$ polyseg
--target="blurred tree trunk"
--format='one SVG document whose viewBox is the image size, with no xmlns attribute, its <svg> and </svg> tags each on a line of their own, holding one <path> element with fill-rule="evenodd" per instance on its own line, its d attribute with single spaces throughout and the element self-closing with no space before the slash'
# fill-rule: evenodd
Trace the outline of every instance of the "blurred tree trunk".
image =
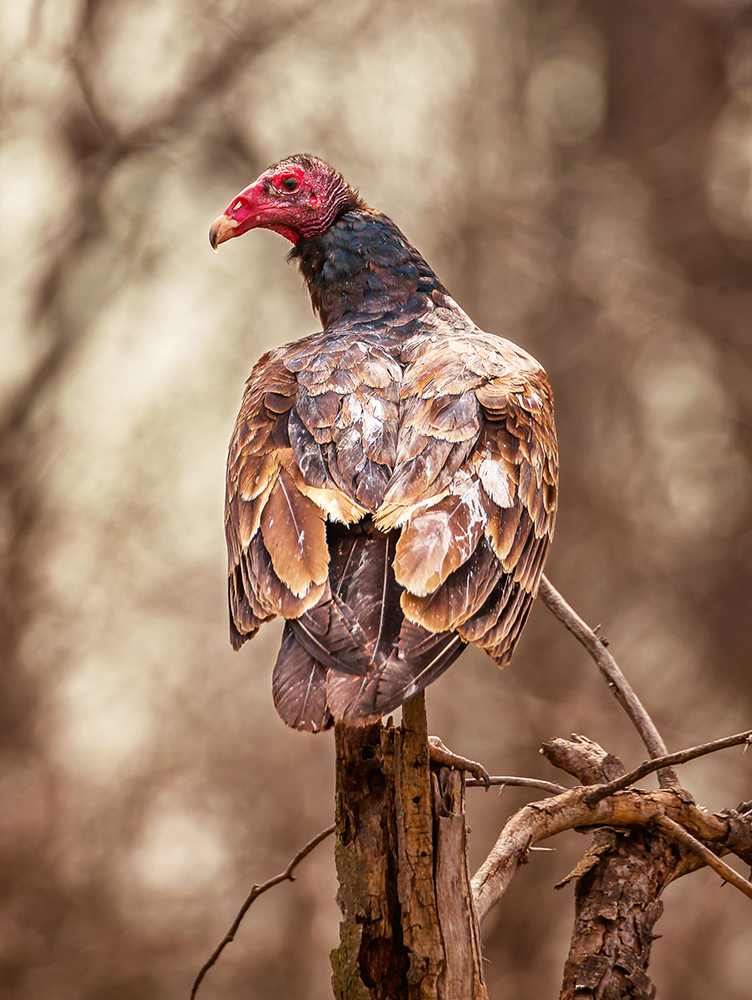
<svg viewBox="0 0 752 1000">
<path fill-rule="evenodd" d="M 33 606 L 33 589 L 32 574 L 34 565 L 30 541 L 38 522 L 39 498 L 30 468 L 30 457 L 36 451 L 30 435 L 16 427 L 3 427 L 0 431 L 0 516 L 2 520 L 0 587 L 0 648 L 2 652 L 2 667 L 0 685 L 0 749 L 26 753 L 32 750 L 34 741 L 31 722 L 36 703 L 34 686 L 23 665 L 21 647 L 32 618 Z"/>
<path fill-rule="evenodd" d="M 336 812 L 337 826 L 336 862 L 340 888 L 338 896 L 343 915 L 339 947 L 332 952 L 334 993 L 341 1000 L 488 1000 L 482 972 L 478 923 L 472 899 L 466 853 L 467 835 L 464 812 L 464 783 L 460 772 L 430 766 L 424 697 L 422 693 L 404 706 L 402 726 L 375 724 L 364 728 L 336 727 L 337 771 Z"/>
</svg>

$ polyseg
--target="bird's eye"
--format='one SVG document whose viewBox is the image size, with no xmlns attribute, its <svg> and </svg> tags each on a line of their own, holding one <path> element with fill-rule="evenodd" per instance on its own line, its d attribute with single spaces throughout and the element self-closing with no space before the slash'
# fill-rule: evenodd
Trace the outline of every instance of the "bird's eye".
<svg viewBox="0 0 752 1000">
<path fill-rule="evenodd" d="M 299 182 L 297 178 L 293 176 L 286 176 L 281 180 L 281 185 L 284 190 L 288 192 L 293 192 L 297 190 L 299 186 Z"/>
</svg>

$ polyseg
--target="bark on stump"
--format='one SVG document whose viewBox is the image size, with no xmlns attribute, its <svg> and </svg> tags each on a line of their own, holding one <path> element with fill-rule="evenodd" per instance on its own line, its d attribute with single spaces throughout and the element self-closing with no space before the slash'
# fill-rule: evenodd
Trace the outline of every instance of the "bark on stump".
<svg viewBox="0 0 752 1000">
<path fill-rule="evenodd" d="M 564 971 L 560 1000 L 654 1000 L 655 989 L 647 974 L 655 924 L 664 909 L 659 897 L 675 873 L 684 853 L 656 830 L 602 827 L 596 830 L 592 844 L 573 872 L 558 884 L 558 889 L 575 877 L 575 919 L 570 949 Z M 542 752 L 551 763 L 577 777 L 583 785 L 606 783 L 626 773 L 623 762 L 584 736 L 573 736 L 570 740 L 554 739 L 543 744 Z"/>
<path fill-rule="evenodd" d="M 570 950 L 564 971 L 560 1000 L 653 1000 L 656 991 L 647 974 L 655 923 L 663 912 L 663 904 L 659 897 L 672 878 L 681 857 L 681 852 L 660 835 L 648 830 L 636 829 L 627 831 L 603 828 L 596 833 L 592 846 L 579 866 L 575 895 L 576 915 Z"/>
<path fill-rule="evenodd" d="M 336 726 L 337 776 L 336 805 L 337 839 L 335 853 L 339 883 L 338 900 L 343 913 L 339 947 L 332 952 L 333 988 L 339 1000 L 488 1000 L 482 976 L 479 929 L 472 902 L 466 854 L 466 829 L 464 813 L 464 785 L 461 775 L 444 767 L 431 774 L 424 697 L 421 693 L 403 707 L 403 724 L 398 728 L 377 724 L 360 728 Z"/>
</svg>

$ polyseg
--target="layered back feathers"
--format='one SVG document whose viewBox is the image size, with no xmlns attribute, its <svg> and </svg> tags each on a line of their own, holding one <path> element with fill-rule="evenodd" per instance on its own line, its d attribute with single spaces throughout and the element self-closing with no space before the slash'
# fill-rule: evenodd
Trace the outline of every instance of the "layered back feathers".
<svg viewBox="0 0 752 1000">
<path fill-rule="evenodd" d="M 262 356 L 250 375 L 230 446 L 226 503 L 231 634 L 236 649 L 254 635 L 261 623 L 281 614 L 287 621 L 272 681 L 275 706 L 286 723 L 298 729 L 322 730 L 338 719 L 357 726 L 380 718 L 436 679 L 470 642 L 485 649 L 501 667 L 509 661 L 534 598 L 554 528 L 557 480 L 557 454 L 551 393 L 542 366 L 514 344 L 479 330 L 449 295 L 428 266 L 391 221 L 360 203 L 343 211 L 321 235 L 300 238 L 293 250 L 323 324 L 323 331 Z"/>
</svg>

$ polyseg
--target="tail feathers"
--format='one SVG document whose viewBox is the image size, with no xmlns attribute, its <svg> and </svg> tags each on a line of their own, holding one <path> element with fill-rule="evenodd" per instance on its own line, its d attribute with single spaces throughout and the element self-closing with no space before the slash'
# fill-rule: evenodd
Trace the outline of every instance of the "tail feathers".
<svg viewBox="0 0 752 1000">
<path fill-rule="evenodd" d="M 385 663 L 374 699 L 374 709 L 384 713 L 402 704 L 429 685 L 448 669 L 465 648 L 466 644 L 460 636 L 453 632 L 431 633 L 421 626 L 405 620 L 400 633 L 399 645 Z"/>
<path fill-rule="evenodd" d="M 327 669 L 307 652 L 297 641 L 289 621 L 285 627 L 281 645 L 273 673 L 272 684 L 273 700 L 278 713 L 285 723 L 293 728 L 315 732 L 327 729 L 334 723 L 327 702 Z"/>
<path fill-rule="evenodd" d="M 396 648 L 389 657 L 376 666 L 365 676 L 356 676 L 329 669 L 327 676 L 327 701 L 335 719 L 351 725 L 363 725 L 374 721 L 403 704 L 439 677 L 462 652 L 466 644 L 458 635 L 450 633 L 434 634 L 406 622 L 410 629 L 422 631 L 423 652 L 418 655 L 399 653 Z"/>
<path fill-rule="evenodd" d="M 442 674 L 463 650 L 467 642 L 453 631 L 433 632 L 405 618 L 400 603 L 402 588 L 396 583 L 392 566 L 396 537 L 366 530 L 348 533 L 330 530 L 331 567 L 328 589 L 314 608 L 287 622 L 273 678 L 274 700 L 281 718 L 293 728 L 319 730 L 330 724 L 331 717 L 351 725 L 362 725 L 376 720 L 411 698 Z"/>
<path fill-rule="evenodd" d="M 358 619 L 336 595 L 331 595 L 315 608 L 288 623 L 292 629 L 299 644 L 323 665 L 332 669 L 363 676 L 368 673 L 369 666 L 368 639 Z"/>
<path fill-rule="evenodd" d="M 483 647 L 501 667 L 508 662 L 532 604 L 546 546 L 527 544 L 522 575 L 505 573 L 491 541 L 481 537 L 472 555 L 433 594 L 418 598 L 396 582 L 394 565 L 399 529 L 383 534 L 367 519 L 355 526 L 328 524 L 329 575 L 312 607 L 304 611 L 298 604 L 288 620 L 273 677 L 274 702 L 282 719 L 293 728 L 317 731 L 327 728 L 336 720 L 352 725 L 365 725 L 394 710 L 437 679 L 470 643 Z M 242 604 L 244 627 L 257 628 L 266 609 Z"/>
<path fill-rule="evenodd" d="M 288 621 L 273 676 L 273 695 L 276 708 L 283 720 L 293 728 L 319 732 L 332 724 L 332 719 L 352 725 L 363 725 L 375 721 L 404 703 L 439 677 L 461 653 L 466 644 L 456 633 L 429 633 L 408 621 L 403 624 L 414 633 L 423 633 L 419 637 L 421 649 L 418 653 L 395 649 L 378 663 L 371 663 L 369 671 L 360 673 L 348 672 L 327 666 L 314 658 L 300 642 L 297 632 Z"/>
</svg>

